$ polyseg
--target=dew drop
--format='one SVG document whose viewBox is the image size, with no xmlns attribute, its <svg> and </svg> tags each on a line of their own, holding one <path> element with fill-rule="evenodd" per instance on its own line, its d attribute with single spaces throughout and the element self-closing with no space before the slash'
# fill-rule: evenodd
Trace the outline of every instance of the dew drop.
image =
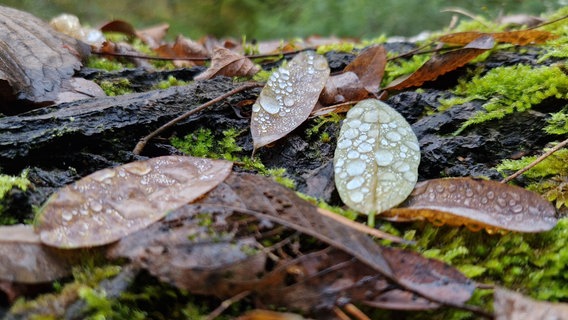
<svg viewBox="0 0 568 320">
<path fill-rule="evenodd" d="M 352 201 L 357 203 L 362 201 L 364 197 L 364 194 L 362 192 L 354 191 L 349 194 L 349 196 Z"/>
<path fill-rule="evenodd" d="M 397 142 L 401 140 L 401 135 L 396 132 L 392 131 L 391 131 L 386 134 L 387 139 L 388 139 L 394 142 Z"/>
<path fill-rule="evenodd" d="M 380 150 L 375 152 L 375 157 L 376 161 L 379 166 L 386 166 L 391 164 L 393 160 L 393 155 L 390 151 L 386 150 Z"/>
<path fill-rule="evenodd" d="M 148 173 L 152 170 L 151 166 L 143 162 L 133 162 L 135 163 L 128 164 L 124 166 L 124 169 L 129 172 L 133 174 L 142 176 Z"/>
<path fill-rule="evenodd" d="M 98 212 L 102 210 L 102 204 L 99 202 L 92 202 L 90 205 L 91 210 L 96 211 L 94 212 Z"/>
<path fill-rule="evenodd" d="M 66 211 L 64 212 L 63 212 L 61 216 L 63 220 L 67 222 L 71 220 L 73 218 L 73 214 L 67 211 Z"/>
<path fill-rule="evenodd" d="M 511 210 L 515 213 L 519 213 L 523 211 L 523 206 L 519 204 L 514 206 L 513 206 Z"/>
<path fill-rule="evenodd" d="M 293 98 L 289 96 L 286 96 L 284 99 L 284 105 L 288 107 L 292 107 L 293 106 L 295 102 Z"/>
<path fill-rule="evenodd" d="M 346 184 L 346 188 L 349 190 L 353 190 L 361 187 L 365 181 L 363 177 L 359 176 L 357 176 L 353 178 Z"/>
<path fill-rule="evenodd" d="M 276 103 L 265 103 L 260 106 L 269 114 L 274 114 L 278 113 L 280 109 L 280 105 Z"/>
<path fill-rule="evenodd" d="M 351 128 L 347 130 L 346 130 L 343 136 L 345 139 L 349 139 L 350 140 L 354 139 L 359 135 L 359 131 L 357 129 Z"/>
<path fill-rule="evenodd" d="M 366 153 L 372 151 L 372 147 L 369 143 L 363 142 L 365 143 L 361 143 L 358 147 L 358 151 L 362 153 Z"/>
<path fill-rule="evenodd" d="M 346 172 L 351 176 L 356 176 L 360 175 L 365 172 L 366 166 L 365 162 L 360 160 L 355 160 L 348 163 L 347 162 L 346 168 Z"/>
<path fill-rule="evenodd" d="M 379 111 L 377 110 L 371 110 L 367 112 L 366 112 L 363 118 L 364 121 L 367 122 L 371 123 L 375 123 L 379 121 Z"/>
<path fill-rule="evenodd" d="M 116 174 L 114 170 L 110 169 L 104 169 L 91 174 L 91 176 L 90 177 L 95 180 L 100 182 L 104 182 L 104 180 L 113 178 Z"/>
<path fill-rule="evenodd" d="M 350 150 L 347 154 L 347 158 L 350 159 L 355 159 L 359 158 L 360 154 L 360 153 L 354 150 Z"/>
</svg>

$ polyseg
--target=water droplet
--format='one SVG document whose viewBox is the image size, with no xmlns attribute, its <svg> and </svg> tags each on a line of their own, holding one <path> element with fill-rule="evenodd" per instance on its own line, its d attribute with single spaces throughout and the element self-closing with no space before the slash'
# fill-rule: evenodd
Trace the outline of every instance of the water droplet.
<svg viewBox="0 0 568 320">
<path fill-rule="evenodd" d="M 474 194 L 473 190 L 469 188 L 467 188 L 465 192 L 466 196 L 468 197 L 472 197 Z"/>
<path fill-rule="evenodd" d="M 510 209 L 515 213 L 519 213 L 523 211 L 523 206 L 519 204 L 514 206 Z"/>
<path fill-rule="evenodd" d="M 391 131 L 386 134 L 387 139 L 388 139 L 392 141 L 397 142 L 401 140 L 401 135 L 396 132 Z"/>
<path fill-rule="evenodd" d="M 294 97 L 286 96 L 284 99 L 284 105 L 288 107 L 292 107 L 293 106 L 295 102 L 293 98 Z"/>
<path fill-rule="evenodd" d="M 375 123 L 379 121 L 379 111 L 377 110 L 371 110 L 366 112 L 363 118 L 364 121 L 367 122 L 371 123 Z"/>
<path fill-rule="evenodd" d="M 280 105 L 276 103 L 265 103 L 260 106 L 269 114 L 274 114 L 278 113 L 280 109 Z"/>
<path fill-rule="evenodd" d="M 343 135 L 344 138 L 347 139 L 351 140 L 356 138 L 359 134 L 359 131 L 357 129 L 351 128 L 347 130 L 346 130 Z"/>
<path fill-rule="evenodd" d="M 391 164 L 393 160 L 393 155 L 390 151 L 386 150 L 380 150 L 375 152 L 375 157 L 376 161 L 379 166 L 386 166 Z"/>
<path fill-rule="evenodd" d="M 69 221 L 73 218 L 73 214 L 67 211 L 64 211 L 61 216 L 63 220 L 68 222 Z"/>
<path fill-rule="evenodd" d="M 102 182 L 107 179 L 109 179 L 113 178 L 116 174 L 114 170 L 110 169 L 105 169 L 98 171 L 90 175 L 91 178 L 97 181 Z"/>
<path fill-rule="evenodd" d="M 346 184 L 346 188 L 349 190 L 353 190 L 361 187 L 365 181 L 363 177 L 359 176 L 357 176 L 353 178 Z"/>
<path fill-rule="evenodd" d="M 350 150 L 347 154 L 347 158 L 350 159 L 355 159 L 359 158 L 360 154 L 360 153 L 354 150 Z"/>
<path fill-rule="evenodd" d="M 358 147 L 358 151 L 362 153 L 366 153 L 372 151 L 372 146 L 368 143 L 361 143 Z"/>
<path fill-rule="evenodd" d="M 357 202 L 361 202 L 363 200 L 364 196 L 365 195 L 361 192 L 356 191 L 349 193 L 349 197 L 350 197 L 352 201 Z"/>
<path fill-rule="evenodd" d="M 144 162 L 132 162 L 134 163 L 124 165 L 123 168 L 127 171 L 133 174 L 142 176 L 148 173 L 152 170 L 152 169 L 153 168 Z"/>
<path fill-rule="evenodd" d="M 489 200 L 493 200 L 495 197 L 495 193 L 492 191 L 488 191 L 486 195 Z"/>
<path fill-rule="evenodd" d="M 360 160 L 355 160 L 347 163 L 346 167 L 346 171 L 349 175 L 353 176 L 357 176 L 360 175 L 365 172 L 366 166 L 365 162 L 364 162 Z"/>
<path fill-rule="evenodd" d="M 98 202 L 92 202 L 90 205 L 91 210 L 92 210 L 96 212 L 98 212 L 102 210 L 102 205 L 101 203 L 97 201 Z"/>
<path fill-rule="evenodd" d="M 343 149 L 351 146 L 352 145 L 352 141 L 347 139 L 343 139 L 338 142 L 337 147 Z"/>
</svg>

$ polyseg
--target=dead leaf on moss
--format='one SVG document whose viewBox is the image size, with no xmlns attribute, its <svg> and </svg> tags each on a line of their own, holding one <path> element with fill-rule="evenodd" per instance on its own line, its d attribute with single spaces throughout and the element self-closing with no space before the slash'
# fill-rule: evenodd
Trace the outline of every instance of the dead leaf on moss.
<svg viewBox="0 0 568 320">
<path fill-rule="evenodd" d="M 204 80 L 212 78 L 216 76 L 241 77 L 248 77 L 252 76 L 258 72 L 261 69 L 257 66 L 249 59 L 244 56 L 223 47 L 218 47 L 214 49 L 211 65 L 208 69 L 194 78 L 196 80 Z"/>
<path fill-rule="evenodd" d="M 0 261 L 0 280 L 5 280 L 13 282 L 32 284 L 36 283 L 51 282 L 57 279 L 67 276 L 71 273 L 71 266 L 70 262 L 61 251 L 58 253 L 55 249 L 44 246 L 41 242 L 39 236 L 34 231 L 32 225 L 16 225 L 12 226 L 0 226 L 0 256 L 3 257 Z"/>
<path fill-rule="evenodd" d="M 319 102 L 324 105 L 331 105 L 351 101 L 359 101 L 365 99 L 369 94 L 368 90 L 364 88 L 363 84 L 359 80 L 358 76 L 353 72 L 345 72 L 343 73 L 329 77 L 323 90 L 319 98 Z"/>
<path fill-rule="evenodd" d="M 164 216 L 169 211 L 195 200 L 224 180 L 231 171 L 232 163 L 227 161 L 178 156 L 165 156 L 134 162 L 113 168 L 103 169 L 89 175 L 74 183 L 63 188 L 50 197 L 38 214 L 36 220 L 36 230 L 39 234 L 42 242 L 51 246 L 63 248 L 73 248 L 99 246 L 113 242 L 129 234 L 146 227 Z"/>
<path fill-rule="evenodd" d="M 409 197 L 398 208 L 394 208 L 383 213 L 382 217 L 395 221 L 403 221 L 427 219 L 438 225 L 465 225 L 476 232 L 483 227 L 490 232 L 494 232 L 498 230 L 508 230 L 520 232 L 540 232 L 552 229 L 557 223 L 556 213 L 553 205 L 537 194 L 519 187 L 490 181 L 467 178 L 449 178 L 447 179 L 433 179 L 418 183 Z"/>
<path fill-rule="evenodd" d="M 417 87 L 428 81 L 432 81 L 440 76 L 456 69 L 464 65 L 476 57 L 494 47 L 494 39 L 490 36 L 481 36 L 466 45 L 465 47 L 434 56 L 412 74 L 398 78 L 390 83 L 385 89 L 396 91 L 412 87 Z"/>
<path fill-rule="evenodd" d="M 547 31 L 541 30 L 530 29 L 528 30 L 522 30 L 493 33 L 473 32 L 462 32 L 445 35 L 439 38 L 439 41 L 446 43 L 461 45 L 465 45 L 482 37 L 492 36 L 496 42 L 503 43 L 509 43 L 518 45 L 541 44 L 559 37 Z"/>
<path fill-rule="evenodd" d="M 155 49 L 155 51 L 159 57 L 166 58 L 190 58 L 205 59 L 210 57 L 208 50 L 201 44 L 190 39 L 184 37 L 180 35 L 175 40 L 173 44 L 164 44 Z M 173 64 L 179 67 L 191 67 L 197 65 L 204 65 L 205 61 L 178 60 L 174 60 Z"/>
<path fill-rule="evenodd" d="M 497 286 L 494 290 L 494 312 L 495 320 L 524 320 L 543 319 L 566 320 L 568 319 L 568 304 L 564 303 L 553 303 L 534 300 L 519 293 L 514 292 Z"/>
<path fill-rule="evenodd" d="M 4 103 L 16 100 L 25 100 L 35 103 L 44 103 L 54 101 L 64 80 L 71 78 L 75 71 L 81 67 L 81 59 L 91 51 L 87 45 L 79 41 L 55 31 L 46 23 L 28 13 L 6 7 L 0 6 L 0 61 L 0 100 Z"/>
</svg>

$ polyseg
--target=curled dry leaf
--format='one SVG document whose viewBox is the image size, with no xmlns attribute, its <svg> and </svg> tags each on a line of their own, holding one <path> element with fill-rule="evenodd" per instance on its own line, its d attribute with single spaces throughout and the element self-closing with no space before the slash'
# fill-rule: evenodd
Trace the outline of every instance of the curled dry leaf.
<svg viewBox="0 0 568 320">
<path fill-rule="evenodd" d="M 371 93 L 378 91 L 383 77 L 387 60 L 387 54 L 383 45 L 375 45 L 366 48 L 360 52 L 356 58 L 351 63 L 345 67 L 344 72 L 354 72 L 357 76 L 367 91 Z"/>
<path fill-rule="evenodd" d="M 209 57 L 209 51 L 201 44 L 192 40 L 179 35 L 175 40 L 173 44 L 163 44 L 153 50 L 158 54 L 159 57 L 168 58 L 190 58 L 205 59 Z M 178 67 L 191 67 L 197 65 L 203 65 L 205 61 L 178 60 L 174 60 L 174 64 Z"/>
<path fill-rule="evenodd" d="M 418 167 L 420 160 L 420 153 L 418 141 L 411 127 L 398 112 L 386 104 L 378 100 L 370 99 L 359 102 L 348 112 L 341 128 L 334 157 L 335 183 L 340 196 L 344 203 L 353 209 L 365 214 L 379 213 L 397 205 L 405 199 L 412 190 L 418 178 Z"/>
<path fill-rule="evenodd" d="M 71 273 L 71 263 L 62 252 L 57 252 L 56 249 L 47 247 L 42 244 L 38 236 L 30 225 L 16 225 L 12 226 L 0 226 L 0 256 L 3 257 L 0 261 L 0 279 L 13 282 L 28 283 L 36 283 L 49 282 L 66 276 Z"/>
<path fill-rule="evenodd" d="M 327 81 L 330 71 L 327 61 L 323 56 L 310 52 L 301 52 L 286 65 L 273 72 L 253 107 L 253 111 L 251 119 L 251 131 L 255 150 L 285 136 L 306 120 L 315 106 L 319 96 Z"/>
<path fill-rule="evenodd" d="M 71 78 L 74 73 L 81 65 L 81 56 L 89 52 L 88 46 L 51 28 L 48 24 L 28 13 L 6 7 L 0 6 L 0 59 L 0 101 L 27 100 L 36 103 L 53 101 L 56 97 L 62 82 L 66 79 Z"/>
<path fill-rule="evenodd" d="M 401 90 L 407 88 L 420 86 L 425 82 L 435 80 L 440 76 L 463 66 L 470 61 L 481 54 L 493 48 L 494 44 L 494 38 L 490 36 L 481 36 L 469 43 L 464 48 L 454 50 L 443 54 L 434 56 L 412 74 L 396 79 L 385 88 L 385 90 Z"/>
<path fill-rule="evenodd" d="M 503 32 L 493 33 L 471 32 L 462 32 L 445 35 L 439 38 L 439 41 L 452 44 L 465 45 L 483 36 L 490 36 L 494 38 L 496 42 L 505 43 L 509 43 L 518 45 L 539 44 L 545 43 L 547 41 L 555 39 L 559 37 L 547 31 L 541 30 L 530 29 L 528 30 L 523 30 Z"/>
<path fill-rule="evenodd" d="M 518 293 L 498 287 L 496 287 L 494 291 L 494 320 L 526 320 L 541 319 L 568 320 L 568 304 L 564 303 L 554 303 L 537 301 Z"/>
<path fill-rule="evenodd" d="M 211 65 L 208 69 L 194 78 L 196 80 L 205 80 L 221 75 L 231 77 L 247 77 L 252 76 L 258 72 L 260 68 L 254 64 L 251 60 L 244 56 L 223 47 L 218 47 L 214 49 Z"/>
<path fill-rule="evenodd" d="M 324 105 L 329 105 L 346 102 L 347 101 L 359 101 L 368 97 L 368 91 L 363 86 L 358 77 L 354 72 L 345 72 L 337 75 L 329 77 L 319 99 L 320 103 Z"/>
<path fill-rule="evenodd" d="M 160 219 L 168 212 L 198 198 L 224 180 L 231 171 L 232 163 L 227 161 L 178 156 L 165 156 L 129 163 L 118 167 L 100 170 L 60 190 L 49 198 L 45 205 L 41 208 L 36 219 L 36 230 L 39 234 L 42 242 L 51 246 L 65 248 L 91 247 L 110 243 L 147 226 Z"/>
<path fill-rule="evenodd" d="M 447 179 L 433 179 L 418 183 L 409 197 L 399 208 L 395 208 L 383 213 L 383 217 L 396 221 L 403 221 L 427 219 L 437 224 L 464 225 L 475 231 L 484 228 L 491 233 L 500 230 L 508 230 L 522 232 L 539 232 L 552 229 L 557 223 L 554 206 L 537 194 L 516 186 L 507 185 L 493 181 L 479 180 L 468 178 L 449 178 Z"/>
</svg>

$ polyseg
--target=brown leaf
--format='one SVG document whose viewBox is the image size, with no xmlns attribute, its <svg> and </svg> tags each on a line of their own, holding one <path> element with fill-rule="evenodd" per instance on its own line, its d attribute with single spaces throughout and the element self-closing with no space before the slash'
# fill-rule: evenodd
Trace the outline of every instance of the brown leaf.
<svg viewBox="0 0 568 320">
<path fill-rule="evenodd" d="M 224 180 L 231 171 L 232 163 L 227 161 L 178 156 L 164 156 L 143 161 L 132 162 L 118 167 L 100 170 L 74 183 L 63 188 L 49 198 L 38 214 L 36 221 L 36 230 L 39 234 L 42 242 L 51 246 L 65 248 L 91 247 L 110 243 L 147 226 L 160 219 L 169 211 L 195 200 Z"/>
<path fill-rule="evenodd" d="M 31 14 L 6 7 L 0 6 L 0 61 L 0 100 L 5 106 L 7 101 L 20 100 L 26 100 L 35 103 L 43 103 L 55 100 L 63 81 L 71 77 L 77 69 L 81 68 L 81 58 L 90 51 L 89 47 L 83 43 L 53 30 L 50 26 Z M 17 109 L 8 111 L 16 113 Z"/>
<path fill-rule="evenodd" d="M 0 256 L 3 257 L 0 261 L 0 280 L 23 283 L 35 283 L 50 282 L 68 275 L 71 273 L 71 266 L 70 262 L 62 253 L 43 245 L 40 241 L 39 237 L 34 231 L 32 225 L 15 225 L 13 226 L 0 226 Z"/>
<path fill-rule="evenodd" d="M 219 47 L 214 50 L 211 65 L 207 70 L 194 78 L 196 80 L 205 80 L 221 75 L 231 77 L 248 77 L 257 73 L 261 69 L 250 60 L 244 56 L 225 48 Z"/>
<path fill-rule="evenodd" d="M 136 37 L 137 37 L 137 33 L 133 25 L 128 22 L 121 20 L 113 20 L 103 24 L 99 29 L 103 32 L 110 32 L 121 33 L 127 36 L 132 39 Z"/>
<path fill-rule="evenodd" d="M 470 32 L 463 32 L 446 35 L 439 38 L 439 41 L 452 44 L 464 45 L 483 37 L 493 37 L 497 43 L 509 43 L 517 45 L 540 44 L 544 43 L 550 40 L 556 39 L 558 36 L 547 31 L 531 29 L 526 30 L 511 31 L 494 33 Z"/>
<path fill-rule="evenodd" d="M 57 104 L 66 102 L 70 102 L 78 100 L 87 99 L 95 97 L 102 97 L 106 95 L 100 86 L 93 81 L 82 78 L 72 78 L 63 82 L 62 91 L 58 93 L 57 99 L 53 102 Z"/>
<path fill-rule="evenodd" d="M 418 183 L 409 197 L 399 208 L 395 208 L 383 213 L 381 217 L 389 217 L 389 220 L 402 221 L 427 219 L 437 224 L 464 225 L 475 231 L 484 228 L 490 232 L 494 232 L 498 230 L 509 230 L 521 232 L 538 232 L 552 229 L 557 223 L 554 206 L 537 194 L 519 187 L 504 184 L 493 181 L 479 180 L 468 178 L 449 178 L 447 179 L 433 179 Z"/>
<path fill-rule="evenodd" d="M 209 53 L 206 48 L 202 45 L 190 39 L 184 37 L 180 35 L 176 39 L 173 45 L 169 44 L 162 45 L 155 49 L 155 51 L 159 57 L 168 58 L 209 58 Z M 205 62 L 201 61 L 175 60 L 174 64 L 179 67 L 189 67 L 197 65 L 203 65 Z"/>
<path fill-rule="evenodd" d="M 317 102 L 320 94 L 329 76 L 330 71 L 327 61 L 323 56 L 310 52 L 300 52 L 286 66 L 282 66 L 277 70 L 273 72 L 252 108 L 251 125 L 251 133 L 255 150 L 285 136 L 299 126 L 307 119 Z"/>
<path fill-rule="evenodd" d="M 364 88 L 357 75 L 353 72 L 345 72 L 343 73 L 329 77 L 321 94 L 319 100 L 324 105 L 329 105 L 346 102 L 347 101 L 359 101 L 365 99 L 369 94 L 368 90 Z"/>
<path fill-rule="evenodd" d="M 428 81 L 432 81 L 444 74 L 454 70 L 464 65 L 479 55 L 494 47 L 494 39 L 490 36 L 482 36 L 471 42 L 463 48 L 455 50 L 439 55 L 434 56 L 412 74 L 396 79 L 385 88 L 385 90 L 392 90 L 396 91 L 412 87 L 417 87 Z"/>
<path fill-rule="evenodd" d="M 494 320 L 524 320 L 543 319 L 566 320 L 568 319 L 568 304 L 564 303 L 554 303 L 537 301 L 523 295 L 497 286 L 494 290 Z"/>
<path fill-rule="evenodd" d="M 165 37 L 170 26 L 166 22 L 158 25 L 136 31 L 136 35 L 146 44 L 151 48 L 154 49 L 159 47 Z"/>
<path fill-rule="evenodd" d="M 363 50 L 358 55 L 350 64 L 345 67 L 344 72 L 348 72 L 350 71 L 355 73 L 367 91 L 371 93 L 378 91 L 383 77 L 387 59 L 387 55 L 384 46 L 380 45 L 374 45 Z"/>
<path fill-rule="evenodd" d="M 300 315 L 291 313 L 285 313 L 267 310 L 257 309 L 249 311 L 243 315 L 238 317 L 236 320 L 304 320 L 305 318 Z"/>
</svg>

